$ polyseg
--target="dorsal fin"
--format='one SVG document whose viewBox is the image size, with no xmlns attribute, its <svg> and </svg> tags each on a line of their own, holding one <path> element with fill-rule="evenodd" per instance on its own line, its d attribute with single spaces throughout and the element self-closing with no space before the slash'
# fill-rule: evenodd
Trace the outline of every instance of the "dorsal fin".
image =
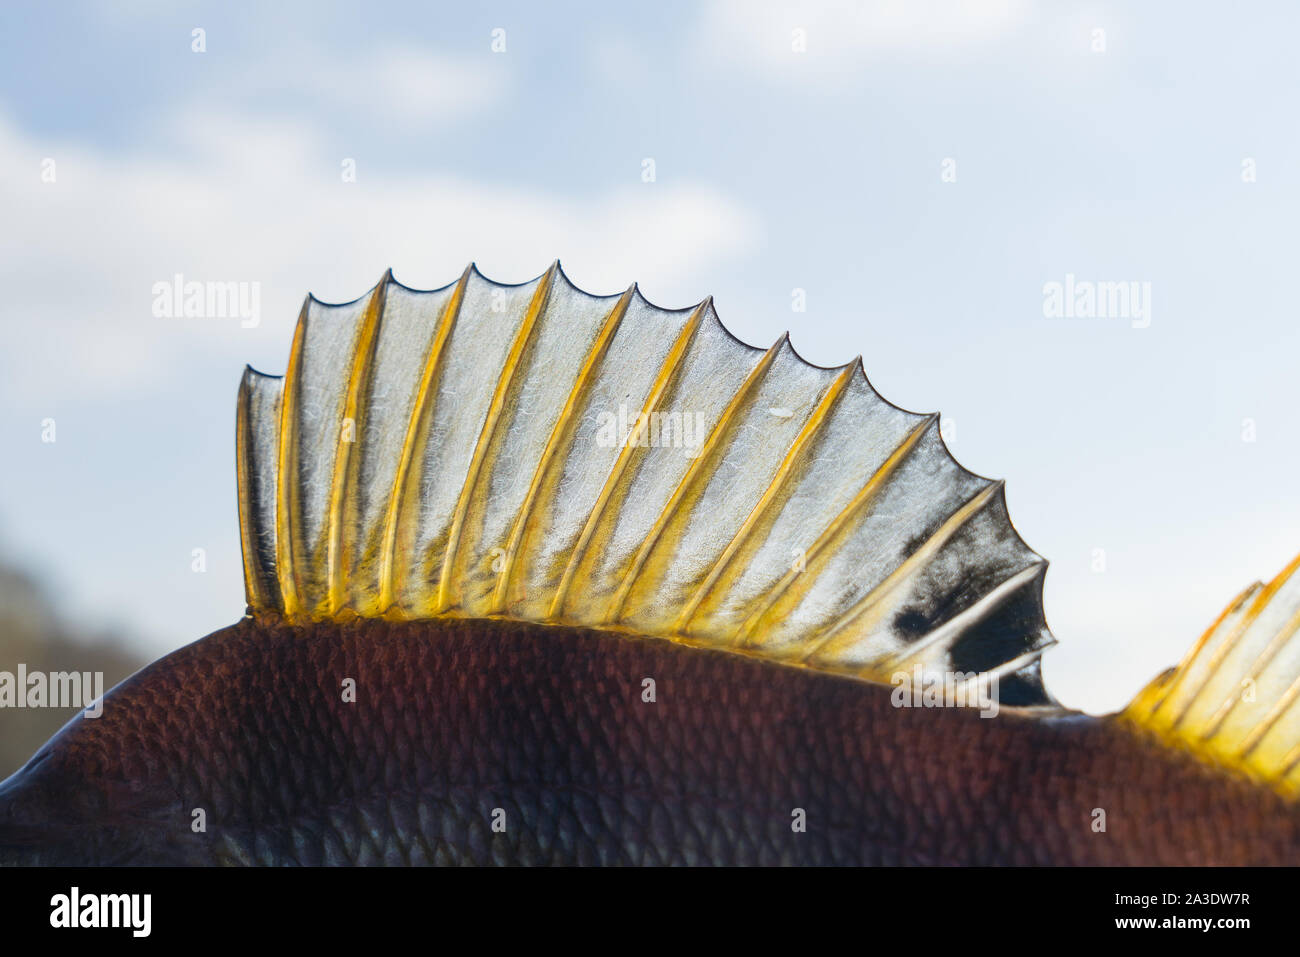
<svg viewBox="0 0 1300 957">
<path fill-rule="evenodd" d="M 919 664 L 927 670 L 998 675 L 1002 704 L 1053 705 L 1042 684 L 1037 659 L 1054 640 L 1044 622 L 1041 592 L 1046 562 L 1023 543 L 1008 519 L 1002 486 L 959 467 L 940 438 L 938 416 L 909 413 L 883 400 L 869 384 L 860 360 L 829 370 L 802 361 L 785 336 L 766 350 L 742 344 L 724 329 L 709 300 L 682 311 L 654 307 L 633 286 L 620 295 L 595 297 L 572 286 L 556 262 L 540 279 L 513 287 L 492 283 L 471 265 L 456 283 L 430 292 L 411 290 L 386 275 L 368 295 L 344 305 L 304 303 L 284 379 L 246 371 L 239 401 L 238 448 L 241 524 L 248 601 L 253 614 L 297 623 L 352 618 L 494 617 L 630 631 L 878 681 Z"/>
<path fill-rule="evenodd" d="M 1187 748 L 1220 765 L 1241 771 L 1290 795 L 1300 794 L 1300 555 L 1267 585 L 1256 582 L 1235 598 L 1176 668 L 1161 674 L 1139 694 L 1124 712 L 1126 719 L 1146 727 L 1172 743 Z"/>
</svg>

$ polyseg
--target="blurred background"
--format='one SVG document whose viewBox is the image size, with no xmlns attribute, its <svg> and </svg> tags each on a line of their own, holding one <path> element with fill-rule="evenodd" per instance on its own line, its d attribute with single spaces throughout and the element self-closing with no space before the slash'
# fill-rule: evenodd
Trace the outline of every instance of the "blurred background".
<svg viewBox="0 0 1300 957">
<path fill-rule="evenodd" d="M 282 373 L 303 294 L 338 302 L 362 295 L 390 265 L 400 282 L 424 289 L 452 282 L 470 259 L 497 281 L 527 281 L 558 256 L 579 286 L 607 295 L 637 280 L 652 302 L 680 308 L 713 293 L 722 320 L 743 340 L 766 347 L 786 329 L 809 361 L 839 365 L 861 352 L 873 384 L 889 400 L 915 411 L 942 410 L 949 446 L 968 469 L 1006 479 L 1010 513 L 1027 542 L 1047 558 L 1046 614 L 1061 644 L 1044 658 L 1047 684 L 1068 705 L 1098 712 L 1119 707 L 1185 650 L 1243 586 L 1277 572 L 1300 548 L 1300 384 L 1291 279 L 1300 240 L 1297 7 L 1279 1 L 1236 8 L 1180 3 L 965 2 L 549 4 L 5 3 L 0 25 L 0 668 L 104 670 L 108 685 L 150 659 L 236 620 L 243 610 L 233 451 L 234 398 L 243 364 Z M 258 322 L 156 316 L 154 284 L 185 280 L 258 284 Z M 1149 288 L 1146 316 L 1062 319 L 1047 314 L 1044 286 L 1068 278 Z M 73 712 L 0 710 L 1 777 Z"/>
</svg>

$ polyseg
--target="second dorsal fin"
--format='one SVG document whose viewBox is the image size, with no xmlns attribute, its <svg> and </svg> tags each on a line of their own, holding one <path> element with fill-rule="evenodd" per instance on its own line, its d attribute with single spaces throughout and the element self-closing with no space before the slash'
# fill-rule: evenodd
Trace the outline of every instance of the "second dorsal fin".
<svg viewBox="0 0 1300 957">
<path fill-rule="evenodd" d="M 1220 765 L 1235 769 L 1290 795 L 1300 795 L 1300 555 L 1267 585 L 1256 582 L 1235 598 L 1177 667 L 1159 676 L 1139 694 L 1124 712 L 1125 718 Z"/>
<path fill-rule="evenodd" d="M 345 618 L 495 617 L 627 631 L 875 680 L 910 668 L 999 676 L 1003 704 L 1048 704 L 1037 661 L 1053 640 L 1044 622 L 1041 593 L 1046 562 L 1022 542 L 1007 516 L 1002 484 L 976 476 L 955 463 L 940 437 L 938 416 L 909 413 L 880 398 L 857 361 L 828 370 L 802 361 L 785 336 L 765 350 L 740 343 L 721 325 L 710 300 L 680 311 L 655 307 L 633 287 L 620 295 L 594 297 L 574 287 L 556 264 L 532 282 L 510 287 L 490 282 L 470 266 L 456 283 L 431 292 L 413 291 L 387 276 L 364 298 L 342 305 L 305 302 L 284 379 L 247 370 L 239 396 L 238 443 L 241 525 L 248 600 L 254 614 L 300 623 Z"/>
</svg>

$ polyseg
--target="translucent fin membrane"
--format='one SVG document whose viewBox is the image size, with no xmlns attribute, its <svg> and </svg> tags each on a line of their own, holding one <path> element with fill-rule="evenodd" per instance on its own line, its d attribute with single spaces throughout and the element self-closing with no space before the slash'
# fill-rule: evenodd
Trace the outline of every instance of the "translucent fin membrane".
<svg viewBox="0 0 1300 957">
<path fill-rule="evenodd" d="M 620 295 L 594 297 L 574 287 L 556 264 L 537 280 L 517 286 L 493 284 L 470 266 L 455 284 L 430 292 L 411 291 L 386 276 L 367 296 L 347 305 L 304 304 L 284 380 L 247 372 L 239 402 L 239 480 L 247 592 L 254 613 L 300 622 L 354 618 L 498 617 L 635 632 L 878 681 L 903 668 L 999 674 L 1003 704 L 1047 704 L 1037 658 L 1053 641 L 1044 621 L 1040 591 L 1046 563 L 1020 540 L 1007 515 L 1001 484 L 968 473 L 952 459 L 939 436 L 937 415 L 908 414 L 874 392 L 859 361 L 828 370 L 805 363 L 784 337 L 767 350 L 746 346 L 725 331 L 710 300 L 682 311 L 657 308 L 632 287 Z"/>
<path fill-rule="evenodd" d="M 1160 676 L 1139 694 L 1124 713 L 1127 718 L 1222 765 L 1236 768 L 1291 795 L 1300 794 L 1300 634 L 1300 560 L 1299 556 L 1268 585 L 1255 583 L 1239 595 L 1202 637 L 1179 666 Z"/>
</svg>

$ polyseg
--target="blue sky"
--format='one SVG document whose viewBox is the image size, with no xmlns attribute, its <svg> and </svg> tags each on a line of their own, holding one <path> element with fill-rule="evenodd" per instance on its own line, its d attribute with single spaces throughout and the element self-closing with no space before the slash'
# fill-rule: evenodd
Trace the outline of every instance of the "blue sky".
<svg viewBox="0 0 1300 957">
<path fill-rule="evenodd" d="M 1096 711 L 1118 707 L 1181 654 L 1245 584 L 1275 574 L 1300 548 L 1300 430 L 1296 316 L 1290 281 L 1300 209 L 1300 131 L 1294 121 L 1297 15 L 1291 5 L 999 3 L 751 3 L 383 5 L 7 4 L 0 13 L 0 324 L 0 551 L 46 578 L 71 619 L 110 623 L 158 654 L 232 621 L 243 611 L 232 450 L 235 393 L 244 363 L 281 373 L 302 295 L 348 301 L 371 287 L 388 266 L 408 286 L 445 285 L 471 260 L 501 282 L 534 278 L 557 256 L 578 285 L 607 294 L 638 280 L 651 301 L 681 307 L 712 293 L 723 321 L 742 339 L 766 347 L 788 328 L 805 358 L 829 366 L 861 354 L 876 389 L 906 409 L 943 412 L 953 454 L 979 474 L 1006 478 L 1010 514 L 1027 542 L 1052 562 L 1046 585 L 1047 619 L 1061 643 L 1044 660 L 1048 686 L 1068 704 Z M 261 283 L 261 323 L 155 318 L 152 285 L 174 276 Z M 1042 287 L 1069 274 L 1086 281 L 1150 283 L 1150 320 L 1046 318 Z M 791 311 L 793 289 L 806 289 L 807 312 Z M 206 572 L 191 571 L 192 549 L 206 549 Z M 44 419 L 56 420 L 57 442 L 40 441 Z M 205 30 L 206 53 L 191 51 L 193 28 Z M 356 183 L 342 182 L 343 160 L 356 161 Z M 655 182 L 642 182 L 644 159 L 654 158 Z"/>
</svg>

